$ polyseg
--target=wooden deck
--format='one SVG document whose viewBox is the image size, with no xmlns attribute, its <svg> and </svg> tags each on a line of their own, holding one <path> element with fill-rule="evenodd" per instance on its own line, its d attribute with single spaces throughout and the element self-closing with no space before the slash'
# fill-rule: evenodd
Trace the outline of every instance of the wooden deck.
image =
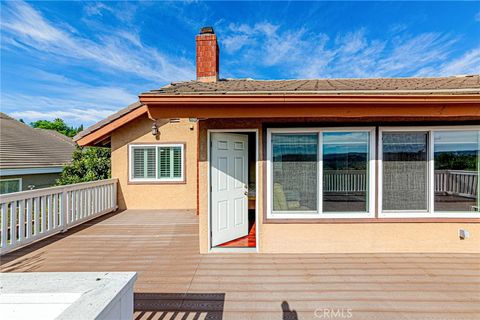
<svg viewBox="0 0 480 320">
<path fill-rule="evenodd" d="M 186 212 L 129 211 L 106 216 L 3 257 L 1 263 L 1 272 L 96 271 L 137 271 L 139 275 L 135 290 L 135 319 L 368 319 L 478 319 L 480 314 L 480 255 L 470 254 L 297 254 L 217 254 L 199 255 L 198 250 L 198 220 L 194 214 Z"/>
</svg>

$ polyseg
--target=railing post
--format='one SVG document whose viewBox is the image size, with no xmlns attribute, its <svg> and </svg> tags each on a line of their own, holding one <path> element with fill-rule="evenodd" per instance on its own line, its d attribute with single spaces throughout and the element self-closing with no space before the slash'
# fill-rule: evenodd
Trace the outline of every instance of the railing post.
<svg viewBox="0 0 480 320">
<path fill-rule="evenodd" d="M 68 192 L 67 190 L 63 190 L 61 196 L 61 224 L 62 232 L 64 232 L 68 230 L 68 207 L 67 196 Z"/>
<path fill-rule="evenodd" d="M 117 181 L 113 182 L 113 189 L 112 194 L 113 200 L 112 198 L 113 202 L 112 200 L 113 206 L 113 211 L 117 210 L 117 182 L 115 182 Z"/>
</svg>

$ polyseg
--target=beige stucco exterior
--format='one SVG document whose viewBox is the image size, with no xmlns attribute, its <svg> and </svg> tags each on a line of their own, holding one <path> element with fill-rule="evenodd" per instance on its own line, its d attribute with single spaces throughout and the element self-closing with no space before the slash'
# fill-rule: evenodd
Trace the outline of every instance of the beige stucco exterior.
<svg viewBox="0 0 480 320">
<path fill-rule="evenodd" d="M 384 223 L 372 222 L 346 223 L 269 223 L 265 221 L 264 216 L 265 205 L 264 200 L 265 184 L 264 134 L 261 121 L 253 119 L 235 120 L 225 120 L 220 119 L 201 122 L 199 129 L 199 203 L 200 237 L 200 252 L 205 253 L 209 252 L 208 231 L 208 179 L 207 138 L 209 129 L 257 129 L 259 133 L 259 161 L 257 165 L 259 184 L 257 188 L 261 196 L 258 200 L 259 211 L 258 215 L 257 236 L 259 240 L 259 246 L 258 251 L 262 253 L 301 253 L 322 252 L 327 253 L 406 252 L 480 252 L 480 223 L 473 222 L 463 223 L 435 222 L 431 223 L 421 222 L 388 222 Z M 460 228 L 468 230 L 471 236 L 467 239 L 460 241 L 458 233 Z"/>
<path fill-rule="evenodd" d="M 197 193 L 200 235 L 199 244 L 201 253 L 209 253 L 208 168 L 207 145 L 208 129 L 257 129 L 259 136 L 259 160 L 257 164 L 258 180 L 257 190 L 260 194 L 257 205 L 259 209 L 258 215 L 257 236 L 259 243 L 259 253 L 289 253 L 314 252 L 337 253 L 358 252 L 480 252 L 480 222 L 416 222 L 411 220 L 403 222 L 295 223 L 271 223 L 264 219 L 265 205 L 264 201 L 265 185 L 264 131 L 262 121 L 258 119 L 247 119 L 237 120 L 227 119 L 203 120 L 196 124 L 183 119 L 178 123 L 170 123 L 166 121 L 159 123 L 160 134 L 156 137 L 150 133 L 152 122 L 146 116 L 129 123 L 114 131 L 111 137 L 112 153 L 112 176 L 119 179 L 118 194 L 119 207 L 133 209 L 179 209 L 197 211 Z M 141 143 L 184 143 L 186 148 L 185 163 L 185 173 L 186 181 L 182 183 L 154 184 L 133 184 L 128 182 L 128 145 Z M 471 236 L 467 239 L 460 240 L 458 234 L 460 228 L 468 230 Z"/>
<path fill-rule="evenodd" d="M 167 121 L 158 121 L 159 133 L 156 137 L 151 134 L 152 121 L 145 116 L 126 124 L 112 133 L 111 140 L 112 153 L 111 157 L 112 165 L 112 177 L 119 178 L 118 193 L 118 204 L 120 209 L 171 209 L 196 210 L 197 204 L 197 124 L 190 122 L 186 119 L 182 119 L 177 123 L 171 123 Z M 129 144 L 161 144 L 163 143 L 181 143 L 185 145 L 185 182 L 139 183 L 131 183 L 128 178 L 129 172 Z"/>
</svg>

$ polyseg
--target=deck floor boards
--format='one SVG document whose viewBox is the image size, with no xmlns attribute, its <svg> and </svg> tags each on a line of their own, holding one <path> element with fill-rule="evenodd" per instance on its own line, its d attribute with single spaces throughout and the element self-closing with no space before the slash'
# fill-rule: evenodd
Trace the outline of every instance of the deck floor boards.
<svg viewBox="0 0 480 320">
<path fill-rule="evenodd" d="M 105 216 L 71 230 L 2 257 L 0 263 L 1 272 L 98 271 L 138 271 L 138 279 L 135 286 L 135 319 L 328 319 L 324 310 L 350 312 L 350 319 L 439 319 L 478 319 L 480 315 L 480 254 L 432 253 L 378 254 L 217 254 L 199 255 L 198 250 L 198 218 L 193 213 L 140 210 L 128 210 Z"/>
</svg>

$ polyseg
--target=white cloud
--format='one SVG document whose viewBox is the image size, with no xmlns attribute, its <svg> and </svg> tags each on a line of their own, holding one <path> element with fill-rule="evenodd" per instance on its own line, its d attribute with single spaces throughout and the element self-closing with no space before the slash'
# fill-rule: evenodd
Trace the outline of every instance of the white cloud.
<svg viewBox="0 0 480 320">
<path fill-rule="evenodd" d="M 472 74 L 476 74 L 480 73 L 480 46 L 467 52 L 459 58 L 446 62 L 437 67 L 431 67 L 423 68 L 416 74 L 419 76 L 440 76 L 457 75 Z"/>
<path fill-rule="evenodd" d="M 54 25 L 28 4 L 23 2 L 9 2 L 4 7 L 5 12 L 0 23 L 4 45 L 21 47 L 26 50 L 35 50 L 50 55 L 52 59 L 60 57 L 72 63 L 84 65 L 86 61 L 95 64 L 107 70 L 125 72 L 152 81 L 167 82 L 194 78 L 194 65 L 186 59 L 181 57 L 172 57 L 142 43 L 138 35 L 130 31 L 121 30 L 114 34 L 104 34 L 97 37 L 96 41 L 90 37 L 84 37 L 72 32 L 70 27 L 59 28 Z"/>
<path fill-rule="evenodd" d="M 110 14 L 114 16 L 118 19 L 124 22 L 131 22 L 135 16 L 136 10 L 136 6 L 133 4 L 128 2 L 122 2 L 121 5 L 123 6 L 122 10 L 117 10 L 103 2 L 94 2 L 86 3 L 84 7 L 85 13 L 89 16 L 102 16 L 106 13 Z"/>
<path fill-rule="evenodd" d="M 247 73 L 258 74 L 258 69 L 266 67 L 274 67 L 279 68 L 285 78 L 373 77 L 392 77 L 413 75 L 426 68 L 435 68 L 451 60 L 451 56 L 460 37 L 454 35 L 435 32 L 427 32 L 414 35 L 409 35 L 405 25 L 398 25 L 391 28 L 391 37 L 383 39 L 369 37 L 367 28 L 361 28 L 348 32 L 331 35 L 315 32 L 305 26 L 294 29 L 287 29 L 269 22 L 251 24 L 229 25 L 222 32 L 227 35 L 221 43 L 228 53 L 238 55 L 237 59 L 228 63 L 232 70 L 237 70 L 243 74 Z M 469 68 L 474 67 L 474 63 L 463 62 L 461 69 L 470 69 L 470 73 L 475 72 Z M 445 68 L 444 73 L 455 72 L 458 67 Z M 474 58 L 465 57 L 470 61 Z"/>
<path fill-rule="evenodd" d="M 40 119 L 45 120 L 49 120 L 51 121 L 57 118 L 60 118 L 66 121 L 69 125 L 76 125 L 83 124 L 87 126 L 103 119 L 113 113 L 111 110 L 99 110 L 94 108 L 90 109 L 80 108 L 74 108 L 67 110 L 45 111 L 34 111 L 30 110 L 24 111 L 16 111 L 9 114 L 16 119 L 22 119 L 26 122 L 33 122 Z"/>
<path fill-rule="evenodd" d="M 30 73 L 32 77 L 39 79 L 36 85 L 37 92 L 41 92 L 41 94 L 29 93 L 9 92 L 1 91 L 1 98 L 2 111 L 16 118 L 22 118 L 28 122 L 43 119 L 51 120 L 59 117 L 64 119 L 67 123 L 79 125 L 79 124 L 90 125 L 100 120 L 137 100 L 135 95 L 120 87 L 97 86 L 93 86 L 59 75 L 33 69 Z"/>
</svg>

